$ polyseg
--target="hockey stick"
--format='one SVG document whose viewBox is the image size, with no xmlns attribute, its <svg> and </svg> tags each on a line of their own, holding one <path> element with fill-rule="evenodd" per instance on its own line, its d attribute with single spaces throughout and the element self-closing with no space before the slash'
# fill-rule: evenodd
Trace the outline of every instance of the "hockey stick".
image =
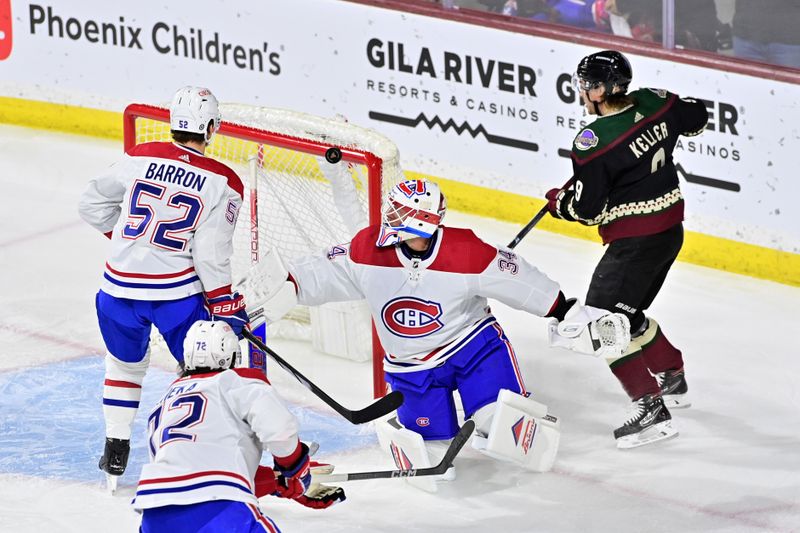
<svg viewBox="0 0 800 533">
<path fill-rule="evenodd" d="M 353 424 L 360 424 L 374 420 L 395 410 L 403 403 L 402 393 L 398 391 L 393 391 L 364 408 L 357 410 L 349 410 L 337 402 L 271 349 L 251 332 L 245 329 L 242 334 L 247 340 L 269 356 L 279 365 L 324 402 Z"/>
<path fill-rule="evenodd" d="M 508 245 L 507 247 L 512 249 L 516 247 L 521 241 L 548 212 L 548 204 L 546 203 L 540 210 L 520 231 Z"/>
<path fill-rule="evenodd" d="M 452 465 L 455 458 L 471 436 L 475 427 L 474 421 L 468 420 L 464 424 L 454 438 L 439 464 L 435 466 L 426 468 L 402 470 L 403 469 L 392 470 L 335 474 L 313 476 L 312 483 L 333 483 L 346 481 L 376 479 L 381 478 L 401 478 L 440 475 L 445 473 Z"/>
<path fill-rule="evenodd" d="M 521 241 L 538 223 L 548 212 L 548 203 L 546 202 L 544 206 L 540 210 L 520 231 L 509 244 L 507 247 L 511 249 L 515 248 Z M 565 185 L 561 187 L 562 190 L 567 188 L 572 184 L 573 178 L 571 178 Z"/>
</svg>

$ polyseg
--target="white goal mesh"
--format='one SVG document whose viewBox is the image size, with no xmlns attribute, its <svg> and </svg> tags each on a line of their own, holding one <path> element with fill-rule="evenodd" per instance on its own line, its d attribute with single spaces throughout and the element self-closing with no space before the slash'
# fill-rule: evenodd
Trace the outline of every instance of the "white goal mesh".
<svg viewBox="0 0 800 533">
<path fill-rule="evenodd" d="M 244 200 L 235 232 L 232 267 L 235 280 L 269 247 L 274 247 L 285 261 L 335 245 L 349 241 L 359 228 L 380 221 L 380 200 L 386 190 L 402 179 L 397 148 L 390 140 L 374 131 L 351 124 L 342 119 L 329 119 L 286 110 L 240 105 L 220 105 L 223 123 L 205 154 L 225 163 L 238 173 L 245 186 Z M 316 349 L 358 360 L 368 359 L 379 354 L 379 347 L 374 346 L 369 315 L 363 303 L 327 305 L 310 313 L 308 309 L 298 308 L 291 313 L 289 319 L 270 328 L 268 335 L 307 338 L 314 341 Z M 133 103 L 125 112 L 125 149 L 144 142 L 171 140 L 167 109 Z M 332 148 L 338 149 L 342 161 L 333 164 L 326 161 L 325 154 Z"/>
</svg>

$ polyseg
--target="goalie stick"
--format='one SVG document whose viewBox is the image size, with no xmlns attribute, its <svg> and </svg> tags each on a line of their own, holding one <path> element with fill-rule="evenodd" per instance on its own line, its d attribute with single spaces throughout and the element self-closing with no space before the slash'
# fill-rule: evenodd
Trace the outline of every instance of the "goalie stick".
<svg viewBox="0 0 800 533">
<path fill-rule="evenodd" d="M 475 426 L 474 420 L 467 420 L 452 441 L 439 464 L 432 467 L 417 469 L 402 469 L 378 471 L 332 474 L 313 476 L 312 483 L 333 483 L 347 481 L 387 478 L 401 478 L 440 475 L 445 473 L 452 465 L 455 458 L 473 433 Z"/>
<path fill-rule="evenodd" d="M 360 424 L 377 419 L 397 409 L 403 402 L 402 392 L 393 391 L 364 408 L 357 410 L 349 410 L 337 402 L 271 349 L 250 331 L 245 329 L 242 334 L 247 340 L 269 356 L 279 365 L 324 402 L 353 424 Z"/>
<path fill-rule="evenodd" d="M 546 201 L 544 206 L 534 216 L 520 231 L 508 245 L 507 248 L 514 249 L 521 241 L 538 223 L 548 212 L 548 202 Z M 573 179 L 571 178 L 565 185 L 561 187 L 561 190 L 565 189 L 572 184 Z"/>
</svg>

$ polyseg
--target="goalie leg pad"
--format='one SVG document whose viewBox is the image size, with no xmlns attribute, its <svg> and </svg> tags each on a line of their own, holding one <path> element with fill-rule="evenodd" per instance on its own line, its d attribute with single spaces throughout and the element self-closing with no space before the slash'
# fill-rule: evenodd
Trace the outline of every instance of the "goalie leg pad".
<svg viewBox="0 0 800 533">
<path fill-rule="evenodd" d="M 420 434 L 404 428 L 395 417 L 389 419 L 376 422 L 376 430 L 381 448 L 391 456 L 397 469 L 408 470 L 426 468 L 433 466 L 440 460 L 444 452 L 444 447 L 438 460 L 432 461 L 430 450 Z M 406 477 L 405 481 L 416 488 L 431 493 L 437 492 L 437 476 L 425 476 L 423 477 Z M 442 478 L 447 479 L 445 474 Z M 436 445 L 431 448 L 438 448 Z M 448 473 L 454 469 L 451 468 Z"/>
<path fill-rule="evenodd" d="M 507 390 L 501 390 L 498 396 L 487 437 L 478 435 L 473 438 L 473 447 L 485 454 L 497 459 L 515 463 L 535 472 L 547 472 L 553 467 L 558 448 L 560 437 L 560 422 L 558 418 L 549 414 L 545 405 Z"/>
</svg>

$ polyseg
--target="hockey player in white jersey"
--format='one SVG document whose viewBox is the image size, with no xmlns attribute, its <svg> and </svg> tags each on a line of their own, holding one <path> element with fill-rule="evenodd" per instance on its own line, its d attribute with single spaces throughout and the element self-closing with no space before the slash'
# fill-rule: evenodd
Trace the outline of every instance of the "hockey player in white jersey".
<svg viewBox="0 0 800 533">
<path fill-rule="evenodd" d="M 108 474 L 109 488 L 114 491 L 117 477 L 123 474 L 127 463 L 131 428 L 141 396 L 141 386 L 149 361 L 148 352 L 151 324 L 158 329 L 174 357 L 180 364 L 183 360 L 183 340 L 194 321 L 211 317 L 227 322 L 239 333 L 248 321 L 243 299 L 231 289 L 232 236 L 243 194 L 242 180 L 229 167 L 203 155 L 220 123 L 218 102 L 207 88 L 185 87 L 176 92 L 170 107 L 170 125 L 174 142 L 154 142 L 137 145 L 102 175 L 92 180 L 80 199 L 79 212 L 83 219 L 112 240 L 96 304 L 99 326 L 107 349 L 103 404 L 106 432 L 105 450 L 98 466 Z"/>
<path fill-rule="evenodd" d="M 342 488 L 317 485 L 311 486 L 311 466 L 308 446 L 298 439 L 298 422 L 259 369 L 232 368 L 240 350 L 237 337 L 225 322 L 198 321 L 190 329 L 185 339 L 183 375 L 173 383 L 150 414 L 148 420 L 150 462 L 143 467 L 133 504 L 134 508 L 142 511 L 141 533 L 185 533 L 199 531 L 279 531 L 274 522 L 259 510 L 258 498 L 267 494 L 292 499 L 308 507 L 322 509 L 346 499 Z M 274 469 L 258 465 L 266 448 L 274 457 Z"/>
<path fill-rule="evenodd" d="M 550 329 L 550 343 L 590 353 L 626 349 L 625 317 L 567 300 L 556 283 L 509 249 L 493 247 L 481 240 L 470 230 L 442 226 L 447 204 L 437 184 L 424 180 L 410 180 L 398 184 L 387 194 L 382 207 L 383 222 L 359 231 L 350 243 L 334 246 L 324 254 L 297 259 L 288 265 L 288 281 L 281 281 L 280 266 L 269 267 L 275 272 L 261 278 L 276 286 L 267 289 L 266 314 L 274 319 L 294 304 L 317 305 L 327 302 L 366 299 L 385 353 L 384 367 L 387 384 L 404 395 L 404 404 L 397 410 L 399 422 L 379 427 L 379 434 L 401 468 L 422 467 L 404 450 L 398 451 L 397 442 L 405 442 L 417 449 L 424 439 L 427 449 L 440 449 L 459 430 L 453 392 L 458 390 L 466 418 L 475 419 L 478 438 L 472 443 L 491 456 L 512 461 L 532 470 L 547 471 L 552 465 L 558 445 L 559 423 L 544 406 L 530 398 L 520 371 L 515 351 L 487 304 L 488 297 L 538 316 L 555 318 Z M 422 454 L 416 460 L 425 463 L 436 459 Z"/>
</svg>

